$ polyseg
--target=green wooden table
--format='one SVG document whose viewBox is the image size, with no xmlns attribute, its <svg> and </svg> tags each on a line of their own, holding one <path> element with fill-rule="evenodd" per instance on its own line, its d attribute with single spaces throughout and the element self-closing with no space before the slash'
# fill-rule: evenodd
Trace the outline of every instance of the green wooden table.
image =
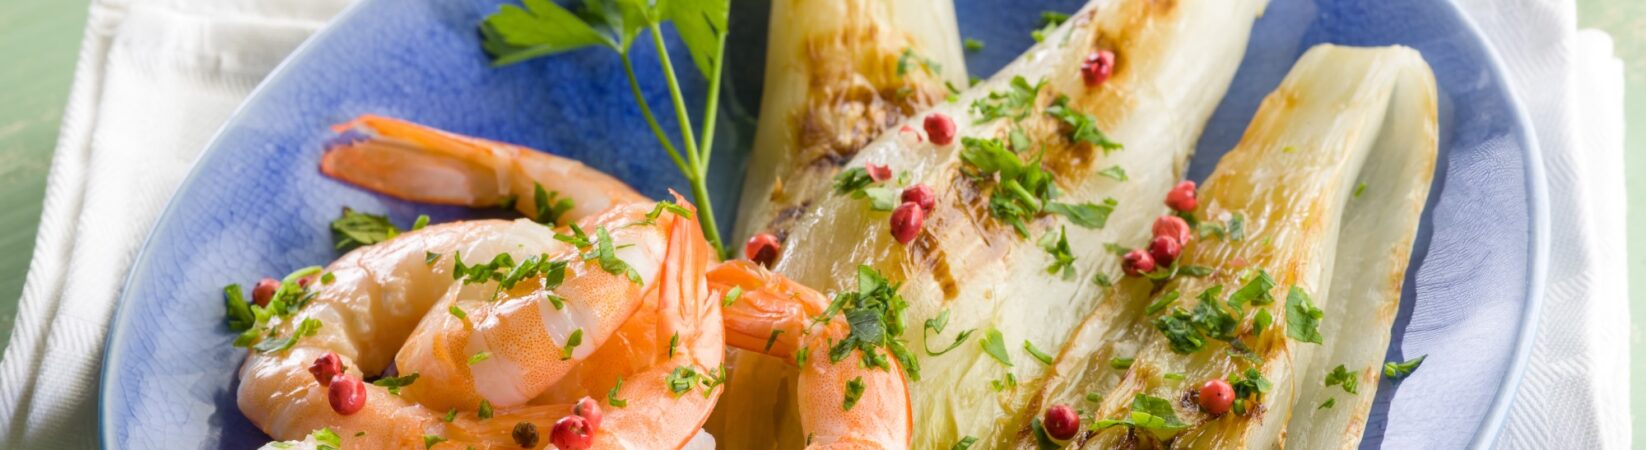
<svg viewBox="0 0 1646 450">
<path fill-rule="evenodd" d="M 7 0 L 0 3 L 0 62 L 0 120 L 0 350 L 9 340 L 36 233 L 50 158 L 71 80 L 88 4 L 86 0 Z M 1627 82 L 1626 114 L 1630 132 L 1626 134 L 1626 167 L 1629 198 L 1646 199 L 1646 2 L 1639 0 L 1579 0 L 1579 25 L 1607 30 L 1616 39 L 1618 55 L 1625 61 Z M 1646 238 L 1646 204 L 1646 200 L 1637 200 L 1629 212 L 1629 234 L 1639 237 L 1628 242 L 1632 309 L 1632 371 L 1634 430 L 1646 430 L 1646 390 L 1646 294 Z"/>
</svg>

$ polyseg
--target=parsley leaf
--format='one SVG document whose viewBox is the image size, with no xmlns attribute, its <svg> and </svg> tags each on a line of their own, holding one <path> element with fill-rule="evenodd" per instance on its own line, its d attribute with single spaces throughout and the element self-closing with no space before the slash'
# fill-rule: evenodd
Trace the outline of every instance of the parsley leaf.
<svg viewBox="0 0 1646 450">
<path fill-rule="evenodd" d="M 573 352 L 582 342 L 583 330 L 580 328 L 576 328 L 571 334 L 562 348 L 561 357 L 562 361 L 571 359 Z"/>
<path fill-rule="evenodd" d="M 946 327 L 949 317 L 949 310 L 944 309 L 935 317 L 926 321 L 924 325 L 925 335 L 924 341 L 929 344 L 931 341 L 930 337 L 932 333 L 941 334 Z M 939 356 L 947 353 L 960 346 L 976 329 L 968 329 L 960 332 L 951 344 L 940 351 L 931 351 L 928 345 L 925 349 L 928 356 Z"/>
<path fill-rule="evenodd" d="M 1008 367 L 1012 367 L 1013 365 L 1005 347 L 1003 335 L 998 329 L 992 329 L 987 330 L 980 344 L 984 351 L 994 359 Z"/>
<path fill-rule="evenodd" d="M 1118 425 L 1122 425 L 1149 432 L 1154 437 L 1163 441 L 1169 439 L 1189 426 L 1180 420 L 1168 400 L 1143 394 L 1135 394 L 1130 413 L 1127 417 L 1120 419 L 1100 420 L 1093 424 L 1095 429 L 1103 429 Z"/>
<path fill-rule="evenodd" d="M 1128 175 L 1122 167 L 1118 165 L 1114 165 L 1101 171 L 1097 174 L 1122 182 L 1129 181 Z"/>
<path fill-rule="evenodd" d="M 1046 365 L 1052 365 L 1055 359 L 1050 355 L 1041 351 L 1034 346 L 1030 340 L 1024 340 L 1024 349 L 1033 357 L 1037 360 Z"/>
<path fill-rule="evenodd" d="M 1055 235 L 1048 233 L 1040 239 L 1039 244 L 1053 259 L 1052 263 L 1045 269 L 1048 274 L 1061 274 L 1061 279 L 1070 280 L 1075 277 L 1075 270 L 1074 266 L 1075 258 L 1066 236 L 1066 229 L 1060 228 L 1059 233 Z"/>
<path fill-rule="evenodd" d="M 1357 394 L 1357 388 L 1359 379 L 1358 374 L 1347 370 L 1345 366 L 1340 364 L 1327 374 L 1324 383 L 1327 386 L 1341 385 L 1342 389 L 1351 394 Z"/>
<path fill-rule="evenodd" d="M 540 183 L 534 183 L 534 198 L 535 213 L 533 218 L 535 222 L 553 226 L 558 225 L 563 215 L 574 208 L 574 201 L 569 197 L 561 198 L 559 192 L 546 192 Z"/>
<path fill-rule="evenodd" d="M 1287 336 L 1299 341 L 1320 344 L 1324 341 L 1318 328 L 1324 313 L 1312 303 L 1308 295 L 1300 287 L 1292 286 L 1288 294 L 1286 304 Z"/>
<path fill-rule="evenodd" d="M 550 0 L 523 0 L 524 8 L 506 4 L 482 22 L 483 48 L 495 58 L 494 66 L 503 66 L 542 56 L 554 54 L 600 44 L 616 49 L 621 45 L 624 49 L 638 31 L 638 26 L 632 28 L 632 32 L 625 31 L 621 44 L 600 33 L 579 17 Z M 590 5 L 595 5 L 599 2 L 586 2 Z"/>
<path fill-rule="evenodd" d="M 1274 298 L 1271 292 L 1276 285 L 1275 281 L 1265 270 L 1259 269 L 1256 275 L 1243 286 L 1232 294 L 1228 301 L 1232 307 L 1240 308 L 1247 304 L 1261 306 L 1273 303 Z"/>
<path fill-rule="evenodd" d="M 400 230 L 390 223 L 386 216 L 360 213 L 345 206 L 340 217 L 330 223 L 330 227 L 333 232 L 335 243 L 334 249 L 345 251 L 351 250 L 357 247 L 378 243 L 394 237 L 399 234 Z"/>
<path fill-rule="evenodd" d="M 1400 380 L 1406 378 L 1418 368 L 1426 358 L 1427 355 L 1423 355 L 1414 359 L 1403 362 L 1386 362 L 1384 366 L 1384 376 L 1393 380 Z"/>
<path fill-rule="evenodd" d="M 244 331 L 256 325 L 256 319 L 248 302 L 245 298 L 239 284 L 231 284 L 224 287 L 224 296 L 227 324 L 231 331 Z"/>
<path fill-rule="evenodd" d="M 674 24 L 678 35 L 689 51 L 695 65 L 702 75 L 709 77 L 721 61 L 715 60 L 722 52 L 722 43 L 728 30 L 729 2 L 725 0 L 670 0 L 666 5 L 664 13 Z"/>
<path fill-rule="evenodd" d="M 616 384 L 608 391 L 607 398 L 608 404 L 614 407 L 622 408 L 627 406 L 627 402 L 626 399 L 621 399 L 617 397 L 624 381 L 620 375 L 617 379 Z"/>
<path fill-rule="evenodd" d="M 1108 138 L 1102 131 L 1097 128 L 1095 116 L 1078 112 L 1068 105 L 1070 98 L 1064 95 L 1059 95 L 1045 111 L 1049 115 L 1061 121 L 1070 128 L 1068 139 L 1075 143 L 1089 143 L 1102 149 L 1105 154 L 1123 149 L 1123 145 Z"/>
<path fill-rule="evenodd" d="M 1001 118 L 1010 118 L 1017 121 L 1027 116 L 1033 108 L 1035 100 L 1040 90 L 1045 84 L 1043 80 L 1031 86 L 1023 76 L 1015 76 L 1006 90 L 993 92 L 982 98 L 975 100 L 970 106 L 971 110 L 978 115 L 978 119 L 973 123 L 980 124 L 988 123 Z"/>
<path fill-rule="evenodd" d="M 275 353 L 287 351 L 293 347 L 301 338 L 315 335 L 322 325 L 321 321 L 311 318 L 305 318 L 294 330 L 292 335 L 286 337 L 266 339 L 256 344 L 253 348 L 261 353 Z"/>
<path fill-rule="evenodd" d="M 844 396 L 843 409 L 847 411 L 851 410 L 858 402 L 861 398 L 866 388 L 862 380 L 861 375 L 847 382 Z"/>
<path fill-rule="evenodd" d="M 1175 308 L 1171 315 L 1164 315 L 1155 319 L 1154 326 L 1165 335 L 1173 352 L 1180 354 L 1189 354 L 1202 349 L 1205 343 L 1204 338 L 1191 323 L 1189 314 L 1181 309 Z"/>
<path fill-rule="evenodd" d="M 1050 213 L 1062 215 L 1070 220 L 1070 222 L 1085 228 L 1094 229 L 1100 229 L 1104 227 L 1109 216 L 1118 204 L 1114 198 L 1105 198 L 1102 204 L 1087 203 L 1071 204 L 1056 202 L 1047 202 L 1044 209 Z"/>
<path fill-rule="evenodd" d="M 411 385 L 421 376 L 417 373 L 413 373 L 408 375 L 396 377 L 386 376 L 373 381 L 372 384 L 378 386 L 386 388 L 391 395 L 399 395 L 401 388 Z"/>
</svg>

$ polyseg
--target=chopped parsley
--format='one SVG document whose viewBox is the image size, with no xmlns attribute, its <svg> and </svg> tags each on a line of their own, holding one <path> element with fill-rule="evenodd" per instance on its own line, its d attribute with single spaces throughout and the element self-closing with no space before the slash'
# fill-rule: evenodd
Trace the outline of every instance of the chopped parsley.
<svg viewBox="0 0 1646 450">
<path fill-rule="evenodd" d="M 1200 294 L 1198 304 L 1192 312 L 1191 321 L 1198 330 L 1210 337 L 1227 341 L 1235 339 L 1235 331 L 1240 321 L 1219 305 L 1219 299 L 1222 289 L 1222 285 L 1215 285 Z"/>
<path fill-rule="evenodd" d="M 253 348 L 260 353 L 275 353 L 287 351 L 293 347 L 301 338 L 315 335 L 322 325 L 321 321 L 311 318 L 304 318 L 297 326 L 291 335 L 286 337 L 266 339 L 256 344 Z"/>
<path fill-rule="evenodd" d="M 623 384 L 623 380 L 620 375 L 617 379 L 616 384 L 607 392 L 607 402 L 610 406 L 621 408 L 627 406 L 627 400 L 618 398 L 618 395 Z"/>
<path fill-rule="evenodd" d="M 461 320 L 467 321 L 467 313 L 462 309 L 455 305 L 453 305 L 448 308 L 448 312 L 453 316 Z"/>
<path fill-rule="evenodd" d="M 1090 229 L 1100 229 L 1105 227 L 1108 218 L 1118 204 L 1114 198 L 1105 198 L 1101 204 L 1088 202 L 1079 204 L 1072 204 L 1056 202 L 1045 202 L 1045 212 L 1061 215 L 1067 218 L 1070 222 L 1082 227 Z"/>
<path fill-rule="evenodd" d="M 692 367 L 679 366 L 666 377 L 665 382 L 669 390 L 677 396 L 689 391 L 698 383 L 699 374 Z"/>
<path fill-rule="evenodd" d="M 1426 358 L 1427 355 L 1423 355 L 1414 359 L 1403 362 L 1386 362 L 1383 371 L 1385 377 L 1394 380 L 1400 380 L 1405 378 L 1417 370 Z"/>
<path fill-rule="evenodd" d="M 1365 182 L 1360 182 L 1354 190 L 1352 194 L 1354 198 L 1358 198 L 1362 195 L 1365 190 L 1367 186 Z"/>
<path fill-rule="evenodd" d="M 317 442 L 316 450 L 337 450 L 341 449 L 341 437 L 328 427 L 323 427 L 311 433 L 309 437 Z"/>
<path fill-rule="evenodd" d="M 1061 274 L 1061 278 L 1065 280 L 1072 280 L 1075 276 L 1075 257 L 1072 252 L 1072 248 L 1068 242 L 1065 228 L 1060 228 L 1059 232 L 1055 235 L 1047 233 L 1040 239 L 1039 244 L 1052 258 L 1052 263 L 1045 269 L 1048 274 Z"/>
<path fill-rule="evenodd" d="M 584 260 L 597 260 L 601 268 L 608 273 L 615 275 L 626 275 L 629 280 L 635 284 L 643 284 L 641 274 L 615 255 L 616 247 L 605 227 L 601 226 L 596 229 L 598 240 L 595 244 L 595 250 L 583 255 Z"/>
<path fill-rule="evenodd" d="M 949 310 L 944 308 L 936 317 L 926 320 L 924 326 L 924 341 L 928 343 L 931 341 L 930 337 L 934 334 L 941 334 L 945 329 L 949 319 Z M 960 346 L 976 329 L 968 329 L 960 332 L 951 344 L 940 351 L 934 351 L 930 349 L 929 345 L 924 349 L 929 356 L 939 356 L 947 353 Z"/>
<path fill-rule="evenodd" d="M 478 407 L 477 416 L 480 419 L 491 419 L 494 414 L 493 408 L 487 399 L 482 399 Z"/>
<path fill-rule="evenodd" d="M 1344 391 L 1351 394 L 1357 394 L 1357 390 L 1359 378 L 1357 373 L 1353 372 L 1347 370 L 1345 365 L 1340 364 L 1328 373 L 1324 381 L 1325 386 L 1341 386 Z"/>
<path fill-rule="evenodd" d="M 1275 300 L 1272 294 L 1272 289 L 1276 286 L 1276 282 L 1265 270 L 1259 269 L 1257 274 L 1231 295 L 1228 301 L 1231 307 L 1241 308 L 1248 304 L 1259 306 L 1271 304 Z"/>
<path fill-rule="evenodd" d="M 1230 241 L 1241 241 L 1245 239 L 1244 228 L 1244 216 L 1239 213 L 1235 213 L 1228 223 L 1227 230 L 1227 235 Z"/>
<path fill-rule="evenodd" d="M 1069 19 L 1069 15 L 1064 13 L 1053 11 L 1043 11 L 1041 14 L 1040 28 L 1031 31 L 1031 36 L 1036 43 L 1042 42 L 1047 35 Z"/>
<path fill-rule="evenodd" d="M 1167 339 L 1171 350 L 1179 354 L 1189 354 L 1199 350 L 1204 347 L 1205 343 L 1204 337 L 1194 327 L 1190 321 L 1189 313 L 1179 308 L 1174 308 L 1172 314 L 1161 316 L 1155 319 L 1154 324 L 1155 328 L 1163 333 Z"/>
<path fill-rule="evenodd" d="M 449 423 L 454 421 L 457 415 L 457 410 L 454 406 L 453 408 L 449 409 L 445 416 L 441 418 L 445 422 Z"/>
<path fill-rule="evenodd" d="M 435 445 L 447 441 L 447 438 L 441 436 L 435 435 L 424 435 L 423 440 L 426 450 L 431 448 Z"/>
<path fill-rule="evenodd" d="M 1114 165 L 1097 173 L 1100 175 L 1122 182 L 1128 181 L 1129 178 L 1125 170 L 1120 165 Z"/>
<path fill-rule="evenodd" d="M 488 359 L 492 356 L 490 352 L 483 351 L 470 356 L 467 360 L 467 364 L 472 366 Z"/>
<path fill-rule="evenodd" d="M 561 355 L 561 360 L 568 360 L 572 358 L 573 352 L 582 343 L 583 331 L 581 328 L 576 328 L 570 335 L 562 348 Z"/>
<path fill-rule="evenodd" d="M 384 387 L 392 395 L 399 395 L 401 388 L 412 385 L 420 376 L 417 372 L 411 374 L 397 377 L 385 376 L 373 381 L 372 384 L 377 386 Z"/>
<path fill-rule="evenodd" d="M 245 298 L 241 286 L 237 284 L 231 284 L 224 287 L 224 294 L 227 325 L 231 331 L 246 331 L 255 325 L 257 321 L 250 304 Z"/>
<path fill-rule="evenodd" d="M 1085 401 L 1093 403 L 1101 403 L 1103 399 L 1103 395 L 1099 393 L 1094 392 L 1090 392 L 1085 395 Z"/>
<path fill-rule="evenodd" d="M 984 49 L 984 43 L 978 39 L 970 38 L 964 38 L 963 43 L 964 49 L 969 52 L 976 52 Z"/>
<path fill-rule="evenodd" d="M 1135 361 L 1135 358 L 1131 357 L 1114 357 L 1109 362 L 1110 369 L 1121 370 L 1125 370 L 1131 368 Z"/>
<path fill-rule="evenodd" d="M 1101 148 L 1105 154 L 1123 149 L 1124 145 L 1108 138 L 1097 126 L 1095 116 L 1078 112 L 1068 105 L 1070 98 L 1064 95 L 1059 95 L 1050 106 L 1046 108 L 1046 113 L 1062 122 L 1070 128 L 1068 136 L 1069 142 L 1080 143 L 1087 143 Z"/>
<path fill-rule="evenodd" d="M 1177 290 L 1173 290 L 1164 294 L 1159 298 L 1147 305 L 1145 313 L 1151 315 L 1159 312 L 1172 305 L 1181 295 Z"/>
<path fill-rule="evenodd" d="M 1041 351 L 1034 346 L 1030 340 L 1024 340 L 1024 349 L 1035 359 L 1046 365 L 1052 365 L 1055 359 L 1050 355 Z"/>
<path fill-rule="evenodd" d="M 905 329 L 904 312 L 910 304 L 897 292 L 902 283 L 892 283 L 870 266 L 858 266 L 858 290 L 836 294 L 827 309 L 813 320 L 820 323 L 828 322 L 837 314 L 843 315 L 849 326 L 849 336 L 829 346 L 828 357 L 831 362 L 838 363 L 856 350 L 860 353 L 862 362 L 866 367 L 886 369 L 891 367 L 885 355 L 876 350 L 883 348 L 900 363 L 904 371 L 912 380 L 919 380 L 919 365 L 913 354 L 907 350 L 902 338 Z"/>
<path fill-rule="evenodd" d="M 574 208 L 574 202 L 570 197 L 562 198 L 558 192 L 546 191 L 541 184 L 534 182 L 534 210 L 533 221 L 543 224 L 552 226 L 559 225 L 564 214 L 568 212 Z"/>
<path fill-rule="evenodd" d="M 1323 337 L 1318 329 L 1324 313 L 1312 303 L 1308 295 L 1300 287 L 1292 286 L 1288 294 L 1286 304 L 1287 336 L 1298 341 L 1319 344 L 1323 343 Z"/>
<path fill-rule="evenodd" d="M 344 206 L 340 217 L 331 222 L 330 227 L 333 233 L 335 243 L 334 248 L 343 251 L 347 251 L 357 247 L 378 243 L 394 237 L 401 231 L 389 222 L 387 216 L 361 213 Z"/>
<path fill-rule="evenodd" d="M 847 382 L 844 395 L 843 410 L 849 411 L 856 405 L 863 395 L 866 388 L 862 380 L 861 375 Z"/>
<path fill-rule="evenodd" d="M 1328 398 L 1327 400 L 1317 407 L 1317 409 L 1330 409 L 1335 406 L 1335 398 Z"/>
<path fill-rule="evenodd" d="M 763 351 L 769 352 L 770 350 L 777 340 L 780 334 L 781 334 L 785 331 L 781 329 L 773 329 L 769 335 L 764 345 Z"/>
<path fill-rule="evenodd" d="M 991 328 L 985 332 L 983 339 L 979 341 L 982 349 L 991 357 L 1007 367 L 1014 366 L 1011 362 L 1004 343 L 1004 339 L 1002 333 L 997 329 Z"/>
<path fill-rule="evenodd" d="M 853 167 L 839 172 L 834 178 L 833 188 L 836 195 L 843 195 L 854 194 L 876 183 L 864 167 Z"/>
<path fill-rule="evenodd" d="M 1099 272 L 1099 273 L 1094 274 L 1093 283 L 1099 286 L 1107 288 L 1114 286 L 1112 281 L 1107 274 Z"/>
<path fill-rule="evenodd" d="M 437 253 L 425 251 L 425 264 L 431 266 L 439 259 L 441 255 Z"/>
<path fill-rule="evenodd" d="M 1105 429 L 1117 425 L 1121 425 L 1148 432 L 1155 438 L 1163 441 L 1171 438 L 1189 426 L 1176 416 L 1169 400 L 1144 394 L 1136 394 L 1133 400 L 1130 413 L 1121 419 L 1108 419 L 1096 421 L 1093 425 L 1095 429 Z"/>
<path fill-rule="evenodd" d="M 1206 266 L 1194 265 L 1183 265 L 1178 268 L 1177 274 L 1187 276 L 1200 278 L 1207 276 L 1213 273 L 1214 269 Z"/>
<path fill-rule="evenodd" d="M 950 447 L 950 450 L 967 450 L 977 442 L 977 438 L 970 436 L 963 436 L 962 438 Z"/>
<path fill-rule="evenodd" d="M 667 354 L 670 359 L 674 358 L 679 342 L 679 333 L 675 332 L 671 337 L 668 345 Z"/>
<path fill-rule="evenodd" d="M 897 75 L 901 77 L 906 75 L 914 65 L 918 65 L 920 69 L 929 75 L 935 75 L 941 72 L 941 65 L 934 60 L 921 55 L 916 52 L 911 48 L 905 48 L 900 55 L 896 68 Z"/>
<path fill-rule="evenodd" d="M 1273 385 L 1254 368 L 1248 368 L 1242 373 L 1231 373 L 1227 378 L 1235 393 L 1236 398 L 1233 403 L 1233 412 L 1238 415 L 1246 414 L 1248 404 L 1258 402 L 1262 394 L 1268 392 Z"/>
<path fill-rule="evenodd" d="M 722 305 L 724 307 L 729 307 L 740 298 L 743 292 L 741 286 L 734 286 L 723 294 Z"/>
<path fill-rule="evenodd" d="M 977 99 L 970 105 L 970 109 L 980 117 L 973 123 L 980 124 L 988 123 L 1001 118 L 1009 118 L 1013 120 L 1018 120 L 1027 117 L 1032 110 L 1040 89 L 1046 84 L 1043 80 L 1031 86 L 1023 76 L 1016 76 L 1011 80 L 1007 90 L 992 92 L 982 98 Z"/>
</svg>

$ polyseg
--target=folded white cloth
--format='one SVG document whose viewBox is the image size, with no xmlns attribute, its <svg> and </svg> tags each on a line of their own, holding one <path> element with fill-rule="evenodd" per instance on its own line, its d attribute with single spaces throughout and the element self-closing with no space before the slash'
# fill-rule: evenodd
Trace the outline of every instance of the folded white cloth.
<svg viewBox="0 0 1646 450">
<path fill-rule="evenodd" d="M 1613 55 L 1611 39 L 1601 31 L 1575 31 L 1575 9 L 1571 0 L 1458 0 L 1459 5 L 1478 23 L 1506 64 L 1511 84 L 1533 122 L 1546 168 L 1550 214 L 1550 247 L 1546 289 L 1528 366 L 1498 443 L 1503 448 L 1546 449 L 1550 448 L 1621 449 L 1631 446 L 1629 366 L 1629 320 L 1624 236 L 1625 211 L 1623 171 L 1623 63 Z"/>
<path fill-rule="evenodd" d="M 127 269 L 156 218 L 211 135 L 250 92 L 287 54 L 346 5 L 348 0 L 94 0 L 91 7 L 75 78 L 49 176 L 43 216 L 14 331 L 0 364 L 0 448 L 57 449 L 97 447 L 95 408 L 98 376 L 108 324 Z"/>
<path fill-rule="evenodd" d="M 109 321 L 127 269 L 157 216 L 212 133 L 249 92 L 294 47 L 352 0 L 93 0 L 72 93 L 49 177 L 43 217 L 13 336 L 0 363 L 0 448 L 96 448 L 96 380 Z M 1499 444 L 1514 448 L 1620 448 L 1629 446 L 1626 291 L 1623 256 L 1622 147 L 1622 70 L 1604 33 L 1574 31 L 1572 0 L 1457 0 L 1481 25 L 1508 64 L 1515 87 L 1533 117 L 1548 168 L 1553 238 L 1548 291 L 1530 368 Z"/>
</svg>

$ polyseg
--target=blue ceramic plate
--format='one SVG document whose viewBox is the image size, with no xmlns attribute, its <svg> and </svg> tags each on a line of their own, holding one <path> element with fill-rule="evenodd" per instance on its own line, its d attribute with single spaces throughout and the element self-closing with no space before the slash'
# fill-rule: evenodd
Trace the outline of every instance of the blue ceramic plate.
<svg viewBox="0 0 1646 450">
<path fill-rule="evenodd" d="M 384 213 L 403 226 L 423 212 L 440 221 L 471 217 L 475 211 L 412 204 L 379 197 L 322 177 L 315 168 L 330 125 L 367 112 L 399 117 L 462 133 L 527 145 L 573 157 L 628 181 L 653 197 L 685 186 L 635 112 L 619 64 L 604 50 L 581 51 L 501 69 L 490 68 L 478 45 L 476 24 L 498 1 L 364 0 L 304 46 L 267 80 L 218 134 L 163 215 L 132 270 L 108 339 L 101 383 L 100 426 L 104 446 L 139 448 L 251 448 L 268 439 L 242 416 L 235 403 L 235 374 L 244 351 L 229 346 L 233 336 L 224 326 L 221 287 L 334 259 L 327 225 L 343 206 Z M 1429 354 L 1421 371 L 1400 385 L 1382 384 L 1363 448 L 1454 448 L 1494 441 L 1516 390 L 1539 300 L 1547 223 L 1539 155 L 1522 111 L 1507 89 L 1496 57 L 1450 2 L 1430 0 L 1274 0 L 1257 28 L 1233 87 L 1206 130 L 1189 172 L 1203 179 L 1223 152 L 1235 144 L 1262 97 L 1275 87 L 1301 52 L 1317 43 L 1412 46 L 1420 50 L 1437 73 L 1440 91 L 1441 157 L 1388 354 L 1391 361 Z M 767 1 L 738 0 L 734 6 L 731 53 L 713 190 L 722 224 L 730 224 L 743 167 L 738 149 L 747 148 L 760 89 Z M 959 0 L 962 33 L 988 42 L 986 51 L 968 56 L 971 73 L 987 76 L 1031 44 L 1028 34 L 1042 10 L 1074 11 L 1081 1 L 1063 0 L 1032 7 L 987 0 Z M 686 64 L 688 98 L 700 99 L 702 82 Z M 644 89 L 653 105 L 666 104 L 663 86 L 653 84 Z M 642 41 L 635 61 L 654 61 L 653 47 Z M 654 64 L 641 64 L 641 79 L 660 79 Z M 688 61 L 681 45 L 671 39 L 676 61 Z"/>
</svg>

